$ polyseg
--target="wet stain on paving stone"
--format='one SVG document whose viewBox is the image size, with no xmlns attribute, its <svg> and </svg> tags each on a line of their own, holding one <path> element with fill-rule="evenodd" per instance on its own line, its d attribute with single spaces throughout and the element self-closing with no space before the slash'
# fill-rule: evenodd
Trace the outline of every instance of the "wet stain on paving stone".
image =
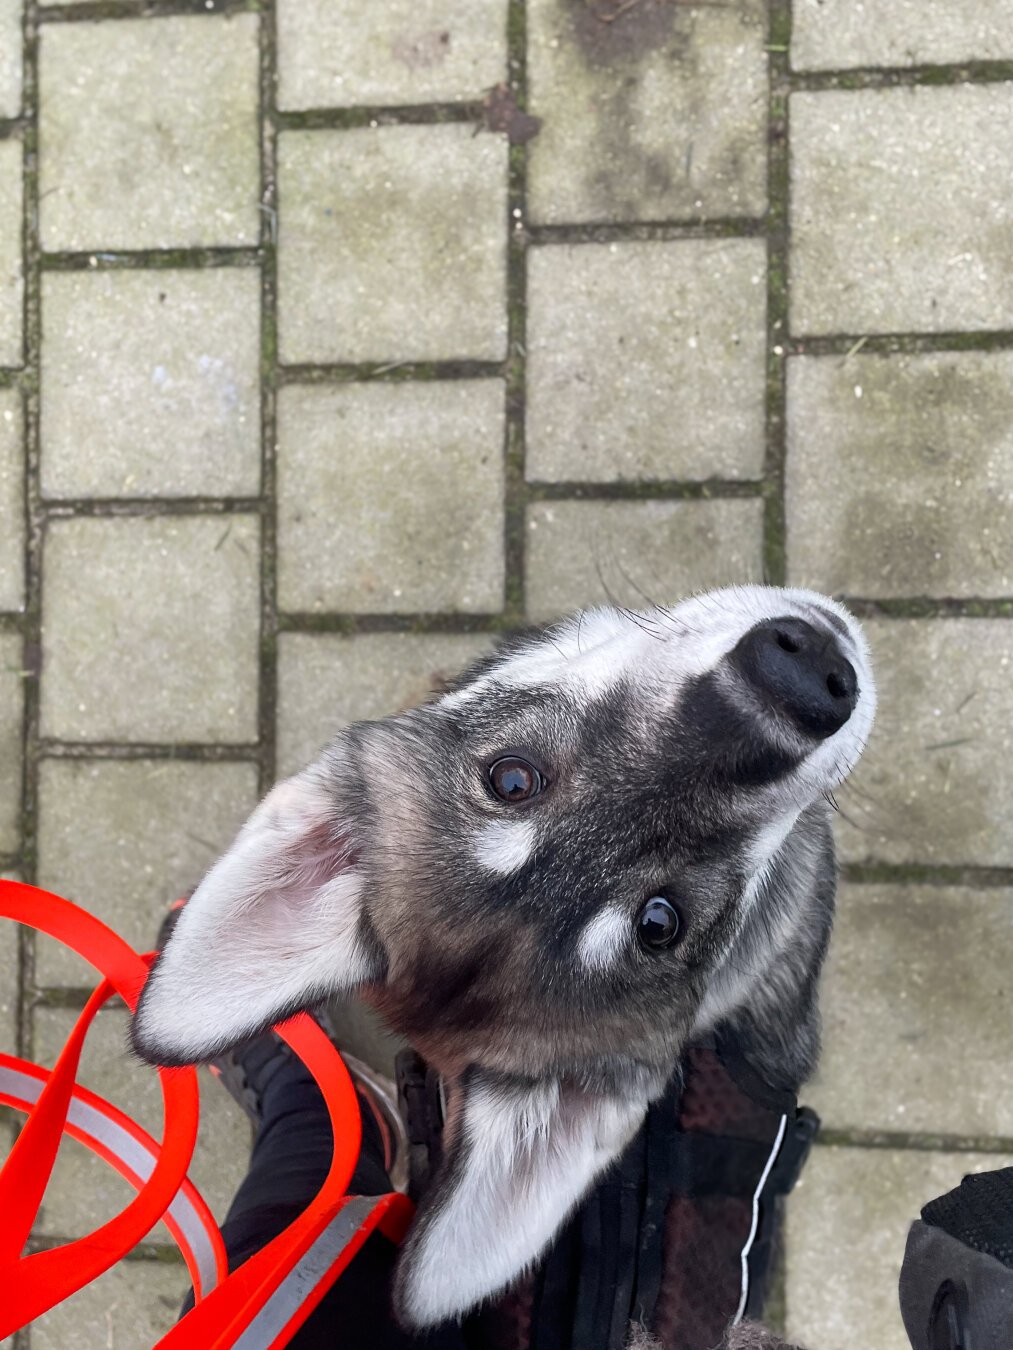
<svg viewBox="0 0 1013 1350">
<path fill-rule="evenodd" d="M 531 169 L 535 219 L 640 220 L 744 213 L 762 208 L 765 197 L 765 60 L 763 10 L 750 0 L 726 5 L 688 5 L 665 0 L 641 0 L 625 5 L 614 0 L 540 0 L 532 12 L 531 109 L 546 122 Z M 734 84 L 727 81 L 733 60 L 741 76 Z"/>
</svg>

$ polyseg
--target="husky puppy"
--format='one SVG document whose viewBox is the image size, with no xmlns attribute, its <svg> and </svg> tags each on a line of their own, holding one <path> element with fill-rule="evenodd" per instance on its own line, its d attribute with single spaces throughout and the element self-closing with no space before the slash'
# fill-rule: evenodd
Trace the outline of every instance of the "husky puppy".
<svg viewBox="0 0 1013 1350">
<path fill-rule="evenodd" d="M 802 590 L 741 586 L 638 614 L 604 607 L 510 639 L 432 703 L 343 731 L 313 765 L 272 790 L 190 899 L 144 991 L 133 1027 L 134 1046 L 153 1064 L 180 1065 L 208 1059 L 295 1012 L 340 993 L 360 992 L 440 1070 L 449 1089 L 444 1158 L 399 1258 L 397 1312 L 407 1326 L 422 1327 L 456 1316 L 497 1292 L 537 1258 L 598 1176 L 630 1141 L 693 1037 L 720 1026 L 732 1028 L 755 1065 L 776 1084 L 797 1084 L 810 1074 L 818 1051 L 817 979 L 830 933 L 835 877 L 827 795 L 852 770 L 870 731 L 876 702 L 866 643 L 855 621 L 839 604 Z"/>
</svg>

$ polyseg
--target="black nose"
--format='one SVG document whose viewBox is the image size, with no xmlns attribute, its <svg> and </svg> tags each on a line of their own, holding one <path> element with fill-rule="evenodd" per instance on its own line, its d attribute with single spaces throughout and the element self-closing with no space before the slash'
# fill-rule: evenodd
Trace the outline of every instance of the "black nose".
<svg viewBox="0 0 1013 1350">
<path fill-rule="evenodd" d="M 791 717 L 802 730 L 819 739 L 825 739 L 840 729 L 849 719 L 857 703 L 857 682 L 854 669 L 843 653 L 835 637 L 798 618 L 786 617 L 759 624 L 742 638 L 732 654 L 733 663 L 752 686 Z"/>
</svg>

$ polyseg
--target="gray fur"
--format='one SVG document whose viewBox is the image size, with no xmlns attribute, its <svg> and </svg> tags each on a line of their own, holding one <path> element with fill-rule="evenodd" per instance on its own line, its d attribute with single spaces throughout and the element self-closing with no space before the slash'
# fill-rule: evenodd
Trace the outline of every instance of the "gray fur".
<svg viewBox="0 0 1013 1350">
<path fill-rule="evenodd" d="M 267 797 L 232 850 L 197 889 L 145 991 L 133 1032 L 139 1053 L 162 1064 L 208 1056 L 328 992 L 318 970 L 298 997 L 291 981 L 319 922 L 320 940 L 335 944 L 330 990 L 359 989 L 446 1077 L 450 1098 L 447 1161 L 417 1219 L 402 1257 L 397 1300 L 406 1323 L 423 1325 L 463 1311 L 532 1261 L 666 1085 L 689 1038 L 726 1025 L 734 1027 L 763 1073 L 776 1085 L 796 1085 L 812 1071 L 820 1044 L 816 986 L 832 923 L 835 870 L 826 794 L 846 776 L 864 746 L 875 703 L 864 638 L 846 611 L 811 593 L 755 587 L 720 592 L 640 615 L 600 610 L 512 640 L 429 705 L 343 731 L 314 766 Z M 730 654 L 759 620 L 798 616 L 839 639 L 859 674 L 862 694 L 849 724 L 825 741 L 813 741 L 743 680 Z M 487 787 L 487 766 L 506 753 L 519 753 L 542 769 L 550 786 L 530 803 L 504 805 Z M 644 952 L 636 940 L 636 917 L 646 899 L 662 892 L 682 917 L 679 942 L 664 952 Z M 235 973 L 237 944 L 267 963 L 237 1002 L 209 979 L 188 981 L 192 960 Z M 451 1232 L 485 1204 L 502 1230 L 485 1251 L 479 1229 L 455 1252 Z M 181 992 L 191 1011 L 189 1040 L 171 1030 Z M 274 948 L 282 1000 L 272 1001 Z M 588 941 L 600 961 L 579 956 Z"/>
</svg>

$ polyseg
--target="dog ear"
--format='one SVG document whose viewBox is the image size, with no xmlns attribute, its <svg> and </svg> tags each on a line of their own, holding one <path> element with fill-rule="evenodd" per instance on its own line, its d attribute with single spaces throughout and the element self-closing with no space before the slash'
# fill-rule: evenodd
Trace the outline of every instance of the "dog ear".
<svg viewBox="0 0 1013 1350">
<path fill-rule="evenodd" d="M 595 1094 L 558 1081 L 530 1083 L 471 1068 L 451 1091 L 443 1161 L 423 1200 L 398 1262 L 394 1298 L 398 1317 L 408 1328 L 422 1328 L 458 1316 L 500 1290 L 537 1259 L 595 1179 L 621 1153 L 646 1114 L 647 1102 Z"/>
<path fill-rule="evenodd" d="M 133 1046 L 144 1059 L 160 1065 L 181 1065 L 208 1059 L 326 996 L 380 976 L 381 957 L 364 939 L 360 900 L 363 880 L 357 865 L 356 846 L 343 822 L 337 795 L 323 762 L 276 786 L 254 812 L 227 853 L 211 869 L 181 911 L 175 929 L 146 982 L 132 1026 Z"/>
</svg>

